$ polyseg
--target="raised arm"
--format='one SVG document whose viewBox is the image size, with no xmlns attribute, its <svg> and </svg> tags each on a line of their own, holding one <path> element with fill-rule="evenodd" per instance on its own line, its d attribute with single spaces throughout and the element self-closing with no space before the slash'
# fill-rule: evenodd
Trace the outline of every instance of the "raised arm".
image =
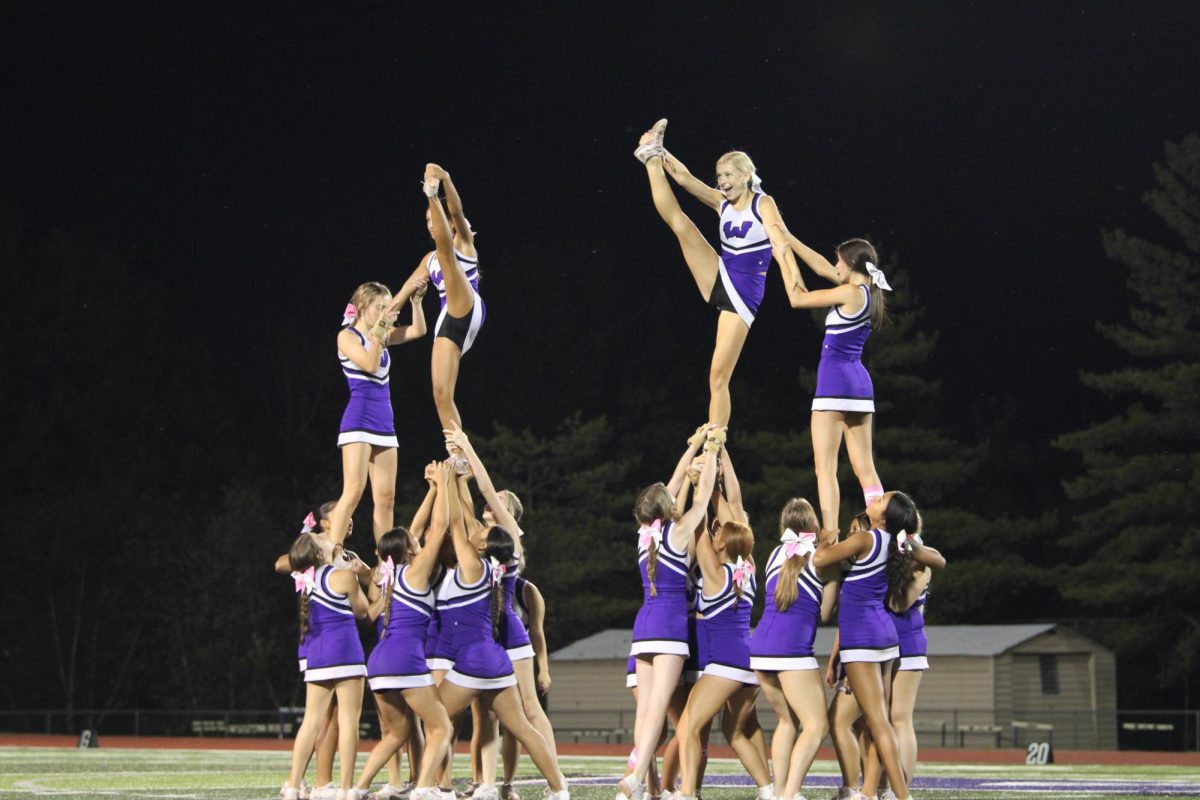
<svg viewBox="0 0 1200 800">
<path fill-rule="evenodd" d="M 463 204 L 449 173 L 443 168 L 435 164 L 427 164 L 427 174 L 431 173 L 440 181 L 445 195 L 447 207 L 458 243 L 464 255 L 468 257 L 473 257 L 477 255 L 473 242 L 473 233 L 463 210 Z"/>
<path fill-rule="evenodd" d="M 694 457 L 705 440 L 705 432 L 713 426 L 709 423 L 699 427 L 688 440 L 688 447 L 681 457 L 667 485 L 668 491 L 674 496 L 678 495 L 680 489 L 683 485 L 683 481 Z"/>
<path fill-rule="evenodd" d="M 794 253 L 800 257 L 813 272 L 831 282 L 838 283 L 836 266 L 819 253 L 806 245 L 794 236 L 779 219 L 777 231 L 782 234 L 785 242 Z M 767 235 L 771 236 L 769 227 Z M 767 224 L 764 218 L 764 227 Z"/>
<path fill-rule="evenodd" d="M 508 505 L 498 494 L 483 463 L 473 448 L 465 432 L 455 426 L 451 429 L 444 431 L 447 444 L 458 447 L 467 458 L 482 496 L 489 506 L 497 522 L 514 537 L 514 558 L 519 559 L 522 554 L 518 523 L 509 510 Z"/>
<path fill-rule="evenodd" d="M 715 483 L 716 469 L 716 452 L 706 449 L 703 466 L 690 508 L 684 513 L 673 527 L 671 546 L 677 550 L 694 547 L 695 530 L 703 521 Z"/>
<path fill-rule="evenodd" d="M 427 331 L 427 325 L 422 303 L 428 287 L 428 276 L 426 272 L 423 283 L 420 278 L 412 278 L 404 285 L 407 290 L 414 281 L 419 283 L 411 292 L 406 299 L 411 307 L 411 323 L 407 325 L 399 325 L 392 329 L 388 341 L 389 345 L 403 344 L 423 337 Z"/>
<path fill-rule="evenodd" d="M 438 492 L 438 471 L 439 465 L 437 461 L 433 461 L 425 467 L 423 478 L 428 482 L 427 493 L 415 513 L 409 526 L 409 530 L 412 536 L 419 540 L 429 523 L 430 518 Z"/>
<path fill-rule="evenodd" d="M 700 568 L 704 586 L 717 591 L 723 586 L 724 581 L 722 563 L 722 559 L 713 546 L 711 532 L 703 531 L 696 539 L 695 547 L 696 561 Z"/>
<path fill-rule="evenodd" d="M 362 372 L 373 373 L 379 369 L 385 344 L 376 336 L 374 327 L 368 337 L 368 343 L 365 348 L 356 336 L 347 329 L 343 329 L 338 333 L 337 340 L 338 350 Z"/>
<path fill-rule="evenodd" d="M 545 601 L 538 588 L 533 583 L 526 581 L 524 585 L 524 592 L 525 604 L 528 610 L 529 632 L 532 647 L 534 651 L 537 670 L 537 691 L 541 694 L 545 694 L 551 686 L 550 669 L 548 659 L 548 651 L 544 630 L 545 608 Z"/>
<path fill-rule="evenodd" d="M 831 619 L 834 611 L 837 607 L 841 583 L 840 579 L 827 580 L 823 587 L 820 608 L 820 622 L 827 622 Z"/>
<path fill-rule="evenodd" d="M 737 477 L 728 451 L 722 446 L 720 462 L 720 468 L 725 491 L 724 502 L 729 519 L 748 525 L 748 516 L 744 509 L 740 484 Z M 719 514 L 718 518 L 724 521 L 723 517 Z"/>
<path fill-rule="evenodd" d="M 458 562 L 458 569 L 465 584 L 475 584 L 482 577 L 483 569 L 481 554 L 469 540 L 462 507 L 459 498 L 458 481 L 452 478 L 447 483 L 447 500 L 449 508 L 449 525 Z"/>
<path fill-rule="evenodd" d="M 419 591 L 428 585 L 428 579 L 437 565 L 441 548 L 447 529 L 447 522 L 450 515 L 448 504 L 450 493 L 446 486 L 452 479 L 449 467 L 443 463 L 435 467 L 435 484 L 429 493 L 437 498 L 433 514 L 433 521 L 426 534 L 425 544 L 412 559 L 410 573 L 415 573 L 412 580 L 413 588 Z"/>
<path fill-rule="evenodd" d="M 665 172 L 678 184 L 689 193 L 714 210 L 719 211 L 724 197 L 720 191 L 695 177 L 682 162 L 677 159 L 672 153 L 665 151 L 662 160 Z"/>
<path fill-rule="evenodd" d="M 859 531 L 849 535 L 845 540 L 835 543 L 828 539 L 821 541 L 817 549 L 811 556 L 811 563 L 815 568 L 820 569 L 852 557 L 864 557 L 869 555 L 874 546 L 874 540 L 870 533 L 865 531 Z"/>
</svg>

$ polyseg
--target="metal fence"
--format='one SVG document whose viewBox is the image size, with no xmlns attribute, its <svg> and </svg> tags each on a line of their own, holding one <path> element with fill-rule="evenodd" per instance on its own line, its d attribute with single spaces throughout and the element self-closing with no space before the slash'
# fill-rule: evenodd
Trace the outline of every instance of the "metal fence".
<svg viewBox="0 0 1200 800">
<path fill-rule="evenodd" d="M 1026 747 L 1031 741 L 1047 741 L 1059 749 L 1105 749 L 1177 751 L 1200 751 L 1200 710 L 1163 711 L 1159 710 L 1073 711 L 1019 710 L 1001 715 L 993 710 L 952 709 L 920 712 L 914 722 L 920 747 Z M 70 712 L 55 709 L 0 711 L 0 732 L 15 734 L 76 734 L 87 728 L 100 735 L 226 737 L 230 736 L 291 738 L 304 715 L 302 707 L 267 710 L 216 710 L 80 709 Z M 634 724 L 634 709 L 551 710 L 550 717 L 560 742 L 630 743 Z M 379 738 L 378 719 L 374 708 L 364 707 L 359 734 L 365 738 Z M 769 735 L 776 723 L 773 714 L 761 714 L 761 722 Z M 717 724 L 711 741 L 724 742 Z"/>
</svg>

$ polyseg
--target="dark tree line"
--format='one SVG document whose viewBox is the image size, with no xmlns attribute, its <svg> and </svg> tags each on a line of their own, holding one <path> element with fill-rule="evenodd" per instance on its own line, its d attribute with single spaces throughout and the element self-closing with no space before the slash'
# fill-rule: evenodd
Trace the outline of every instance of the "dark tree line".
<svg viewBox="0 0 1200 800">
<path fill-rule="evenodd" d="M 0 273 L 9 288 L 0 324 L 7 387 L 1 395 L 5 549 L 15 559 L 6 574 L 0 685 L 5 707 L 272 707 L 296 700 L 294 607 L 289 583 L 269 572 L 309 509 L 338 494 L 341 473 L 332 442 L 345 391 L 331 359 L 330 331 L 307 320 L 272 321 L 268 333 L 222 341 L 198 332 L 236 324 L 190 298 L 186 276 L 108 252 L 84 234 L 44 230 L 10 210 L 0 215 Z M 892 324 L 874 334 L 867 353 L 879 400 L 876 457 L 887 486 L 908 490 L 923 509 L 929 537 L 954 563 L 936 582 L 930 621 L 957 624 L 1066 619 L 1119 652 L 1122 705 L 1195 705 L 1190 679 L 1200 662 L 1200 611 L 1193 588 L 1200 569 L 1200 538 L 1194 521 L 1200 480 L 1200 338 L 1196 312 L 1200 299 L 1200 137 L 1168 147 L 1147 201 L 1166 231 L 1103 233 L 1113 272 L 1126 276 L 1131 298 L 1129 321 L 1098 331 L 1113 347 L 1112 371 L 1082 375 L 1082 381 L 1111 398 L 1111 417 L 1090 422 L 1067 413 L 1055 447 L 1021 438 L 1021 411 L 1010 396 L 987 397 L 968 413 L 942 407 L 940 386 L 957 378 L 930 368 L 938 337 L 901 265 L 893 260 Z M 509 319 L 508 355 L 485 340 L 461 387 L 477 448 L 500 484 L 518 491 L 525 503 L 529 574 L 549 599 L 547 633 L 553 648 L 603 628 L 629 625 L 640 597 L 632 568 L 631 499 L 642 485 L 666 478 L 705 405 L 702 368 L 707 344 L 646 311 L 635 326 L 543 339 Z M 762 558 L 775 540 L 778 509 L 789 496 L 815 496 L 806 407 L 814 382 L 811 364 L 734 382 L 735 426 L 729 437 Z M 436 430 L 415 435 L 401 450 L 396 521 L 406 522 L 423 490 L 421 466 L 439 453 Z M 562 241 L 563 263 L 585 264 L 571 276 L 573 291 L 603 293 L 624 254 Z M 401 349 L 397 358 L 414 377 L 392 383 L 398 409 L 428 403 L 426 355 Z M 369 551 L 369 496 L 350 546 Z M 522 299 L 500 281 L 492 289 L 499 309 L 518 307 Z M 859 489 L 845 466 L 843 514 L 851 514 Z M 815 352 L 820 322 L 797 314 L 788 323 L 807 330 Z M 651 274 L 641 285 L 649 298 L 662 289 L 663 279 Z M 712 323 L 704 309 L 693 310 L 697 327 Z"/>
</svg>

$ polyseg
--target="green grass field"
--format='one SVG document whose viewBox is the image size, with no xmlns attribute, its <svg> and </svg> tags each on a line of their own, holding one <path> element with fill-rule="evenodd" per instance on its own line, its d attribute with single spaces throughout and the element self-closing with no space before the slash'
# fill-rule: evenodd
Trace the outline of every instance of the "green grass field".
<svg viewBox="0 0 1200 800">
<path fill-rule="evenodd" d="M 230 800 L 269 800 L 276 797 L 288 765 L 287 752 L 169 750 L 36 748 L 0 747 L 0 798 L 196 798 Z M 1200 797 L 1200 769 L 1167 767 L 1093 766 L 1019 766 L 921 763 L 913 793 L 915 798 L 982 798 L 986 800 L 1044 798 Z M 573 800 L 612 800 L 615 779 L 621 774 L 623 759 L 592 757 L 563 757 L 562 766 L 570 779 Z M 703 793 L 706 800 L 754 800 L 753 788 L 737 761 L 711 760 Z M 817 761 L 804 787 L 808 800 L 826 800 L 834 795 L 838 774 L 835 762 Z M 544 787 L 526 757 L 521 763 L 519 782 L 523 800 L 540 800 Z"/>
</svg>

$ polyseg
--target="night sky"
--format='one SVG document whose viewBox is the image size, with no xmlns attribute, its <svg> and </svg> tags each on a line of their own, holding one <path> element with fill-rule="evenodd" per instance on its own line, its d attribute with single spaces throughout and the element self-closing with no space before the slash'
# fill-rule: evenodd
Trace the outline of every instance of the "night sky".
<svg viewBox="0 0 1200 800">
<path fill-rule="evenodd" d="M 1102 416 L 1103 402 L 1078 384 L 1077 371 L 1114 364 L 1117 354 L 1095 333 L 1095 321 L 1126 319 L 1130 302 L 1121 268 L 1103 258 L 1100 231 L 1122 226 L 1171 245 L 1168 235 L 1141 203 L 1165 144 L 1200 129 L 1195 44 L 1200 12 L 1193 3 L 825 3 L 501 4 L 299 3 L 264 10 L 232 5 L 38 3 L 5 5 L 1 204 L 45 228 L 84 231 L 165 291 L 161 301 L 189 317 L 233 396 L 254 376 L 259 341 L 286 327 L 305 349 L 327 331 L 330 373 L 336 379 L 333 340 L 341 310 L 356 284 L 376 278 L 397 287 L 429 248 L 418 181 L 428 160 L 451 171 L 478 234 L 489 321 L 464 364 L 459 403 L 470 428 L 497 421 L 544 428 L 577 408 L 599 413 L 657 357 L 694 365 L 694 385 L 678 387 L 682 433 L 702 420 L 714 319 L 695 289 L 672 235 L 653 210 L 643 168 L 630 156 L 640 133 L 660 116 L 670 118 L 666 145 L 701 178 L 730 147 L 748 150 L 793 232 L 828 255 L 840 240 L 865 234 L 908 275 L 940 342 L 931 371 L 942 378 L 949 424 L 963 427 L 999 396 L 1013 401 L 1028 441 L 1039 444 Z M 815 366 L 821 333 L 806 314 L 790 311 L 775 271 L 733 381 L 733 425 L 736 432 L 739 386 Z M 426 340 L 395 353 L 406 379 L 393 381 L 401 435 L 435 442 Z M 687 197 L 683 206 L 715 242 L 715 216 Z M 808 398 L 780 397 L 780 406 L 805 425 Z M 326 425 L 331 458 L 336 419 Z M 99 302 L 121 303 L 119 287 Z"/>
</svg>

